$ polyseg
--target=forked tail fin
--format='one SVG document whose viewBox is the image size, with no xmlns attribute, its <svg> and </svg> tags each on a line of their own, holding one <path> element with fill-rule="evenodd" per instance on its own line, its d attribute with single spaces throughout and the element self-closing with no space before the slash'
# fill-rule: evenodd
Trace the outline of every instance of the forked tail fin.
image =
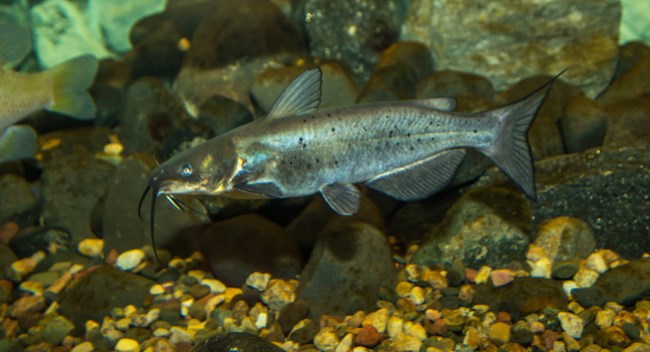
<svg viewBox="0 0 650 352">
<path fill-rule="evenodd" d="M 534 178 L 534 168 L 531 151 L 527 136 L 528 131 L 541 105 L 545 99 L 552 84 L 564 71 L 563 71 L 528 95 L 511 104 L 493 110 L 489 113 L 498 119 L 498 133 L 494 144 L 482 150 L 508 177 L 512 179 L 521 190 L 532 200 L 537 200 Z"/>
<path fill-rule="evenodd" d="M 91 55 L 84 55 L 69 60 L 52 68 L 51 71 L 53 82 L 53 100 L 51 105 L 48 110 L 57 112 L 80 119 L 92 119 L 95 115 L 95 106 L 92 99 L 87 90 L 92 85 L 98 66 L 97 59 Z"/>
</svg>

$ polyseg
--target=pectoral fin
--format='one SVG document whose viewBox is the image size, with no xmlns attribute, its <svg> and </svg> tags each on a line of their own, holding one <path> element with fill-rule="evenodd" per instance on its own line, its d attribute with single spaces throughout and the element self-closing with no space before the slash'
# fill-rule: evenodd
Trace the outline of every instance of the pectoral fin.
<svg viewBox="0 0 650 352">
<path fill-rule="evenodd" d="M 333 210 L 339 214 L 346 216 L 354 214 L 358 210 L 360 203 L 360 193 L 356 186 L 349 184 L 334 184 L 321 187 L 321 193 L 324 199 Z"/>
<path fill-rule="evenodd" d="M 33 158 L 37 150 L 36 141 L 37 137 L 35 131 L 30 127 L 25 125 L 9 126 L 5 131 L 0 134 L 0 162 L 4 162 L 18 160 Z"/>
<path fill-rule="evenodd" d="M 239 191 L 248 193 L 266 198 L 283 198 L 283 193 L 275 184 L 268 182 L 262 183 L 240 184 L 233 186 L 234 189 Z"/>
<path fill-rule="evenodd" d="M 367 182 L 367 185 L 372 188 L 402 201 L 410 201 L 422 199 L 432 195 L 440 191 L 451 181 L 465 154 L 464 149 L 453 149 L 438 153 L 426 158 L 380 175 Z"/>
</svg>

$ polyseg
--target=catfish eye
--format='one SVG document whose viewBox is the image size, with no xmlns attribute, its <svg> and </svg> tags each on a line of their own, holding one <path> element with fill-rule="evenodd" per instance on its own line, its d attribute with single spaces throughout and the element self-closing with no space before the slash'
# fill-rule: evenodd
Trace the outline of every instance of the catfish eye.
<svg viewBox="0 0 650 352">
<path fill-rule="evenodd" d="M 181 166 L 180 175 L 185 178 L 186 178 L 192 175 L 193 171 L 192 167 L 189 163 L 185 163 Z"/>
</svg>

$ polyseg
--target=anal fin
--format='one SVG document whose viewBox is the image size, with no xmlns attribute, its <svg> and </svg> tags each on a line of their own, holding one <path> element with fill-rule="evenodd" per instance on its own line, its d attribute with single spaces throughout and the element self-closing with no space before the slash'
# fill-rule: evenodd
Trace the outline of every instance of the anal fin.
<svg viewBox="0 0 650 352">
<path fill-rule="evenodd" d="M 0 133 L 0 162 L 12 161 L 33 158 L 37 150 L 36 141 L 37 137 L 35 131 L 30 127 L 26 125 L 17 125 L 13 126 L 10 126 Z"/>
<path fill-rule="evenodd" d="M 457 169 L 465 156 L 465 149 L 451 149 L 433 155 L 418 161 L 390 171 L 380 175 L 368 181 L 367 186 L 402 201 L 412 201 L 426 198 L 442 190 L 453 178 Z"/>
<path fill-rule="evenodd" d="M 360 193 L 357 187 L 352 184 L 334 184 L 321 187 L 320 191 L 324 199 L 334 211 L 341 215 L 348 216 L 354 214 L 358 209 L 360 205 Z"/>
</svg>

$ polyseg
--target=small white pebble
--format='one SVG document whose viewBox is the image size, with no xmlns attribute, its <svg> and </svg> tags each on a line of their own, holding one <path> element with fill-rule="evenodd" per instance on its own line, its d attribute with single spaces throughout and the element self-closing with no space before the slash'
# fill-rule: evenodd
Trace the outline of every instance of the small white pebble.
<svg viewBox="0 0 650 352">
<path fill-rule="evenodd" d="M 253 272 L 248 277 L 246 280 L 246 285 L 259 291 L 264 291 L 267 287 L 271 278 L 271 275 L 267 273 Z"/>
<path fill-rule="evenodd" d="M 170 331 L 168 329 L 162 328 L 156 328 L 152 333 L 154 337 L 167 337 L 170 335 Z"/>
<path fill-rule="evenodd" d="M 572 298 L 571 291 L 579 287 L 575 281 L 571 280 L 567 280 L 562 283 L 563 292 L 564 291 L 568 298 Z"/>
<path fill-rule="evenodd" d="M 395 315 L 392 315 L 388 320 L 386 329 L 387 333 L 390 338 L 395 338 L 397 335 L 402 333 L 403 329 L 404 323 L 403 319 Z"/>
<path fill-rule="evenodd" d="M 369 314 L 363 319 L 362 325 L 372 325 L 381 335 L 385 332 L 389 316 L 389 312 L 387 308 L 382 308 Z"/>
<path fill-rule="evenodd" d="M 427 336 L 426 331 L 422 325 L 418 323 L 414 324 L 413 324 L 404 331 L 404 332 L 421 340 L 425 340 Z"/>
<path fill-rule="evenodd" d="M 151 295 L 156 296 L 160 295 L 164 293 L 165 293 L 165 289 L 162 285 L 158 284 L 154 284 L 154 285 L 150 287 L 149 292 Z"/>
<path fill-rule="evenodd" d="M 339 340 L 336 334 L 332 328 L 324 328 L 317 333 L 313 340 L 314 345 L 321 351 L 333 351 L 339 343 Z"/>
<path fill-rule="evenodd" d="M 597 327 L 604 330 L 612 326 L 613 325 L 616 314 L 614 311 L 608 309 L 605 309 L 598 311 L 594 322 Z"/>
<path fill-rule="evenodd" d="M 256 325 L 257 329 L 262 329 L 267 327 L 268 321 L 268 314 L 265 312 L 261 312 L 257 317 L 255 323 L 255 327 Z"/>
<path fill-rule="evenodd" d="M 409 300 L 415 304 L 415 305 L 419 305 L 424 303 L 425 301 L 425 291 L 422 287 L 416 286 L 414 286 L 411 290 L 408 295 Z"/>
<path fill-rule="evenodd" d="M 220 294 L 225 292 L 226 291 L 226 287 L 223 283 L 216 279 L 203 279 L 202 281 L 201 279 L 201 284 L 206 286 L 210 288 L 210 292 L 216 294 Z"/>
<path fill-rule="evenodd" d="M 581 337 L 583 330 L 583 320 L 578 316 L 574 314 L 566 312 L 561 312 L 557 314 L 563 330 L 572 337 L 577 339 Z"/>
<path fill-rule="evenodd" d="M 189 271 L 188 271 L 187 275 L 194 278 L 198 281 L 199 281 L 203 280 L 206 276 L 207 275 L 205 271 L 201 270 L 191 270 Z"/>
<path fill-rule="evenodd" d="M 591 287 L 597 280 L 599 275 L 596 271 L 589 269 L 584 268 L 580 268 L 573 278 L 578 286 L 583 288 L 587 287 Z"/>
<path fill-rule="evenodd" d="M 353 334 L 349 333 L 344 336 L 344 337 L 340 342 L 337 347 L 336 346 L 335 352 L 349 352 L 353 343 Z"/>
<path fill-rule="evenodd" d="M 105 145 L 104 146 L 104 153 L 111 155 L 115 155 L 116 156 L 121 154 L 124 148 L 122 144 L 118 143 L 109 143 Z"/>
<path fill-rule="evenodd" d="M 74 264 L 69 268 L 68 272 L 71 274 L 75 274 L 79 272 L 85 268 L 86 267 L 82 264 Z"/>
<path fill-rule="evenodd" d="M 414 351 L 420 351 L 423 341 L 416 337 L 412 336 L 408 334 L 402 333 L 395 337 L 395 338 L 390 346 L 392 348 L 391 350 L 399 352 Z"/>
<path fill-rule="evenodd" d="M 104 243 L 104 239 L 92 238 L 87 238 L 80 241 L 78 245 L 78 251 L 83 255 L 90 257 L 100 257 L 103 253 Z"/>
<path fill-rule="evenodd" d="M 136 314 L 137 314 L 137 308 L 133 305 L 128 305 L 124 307 L 123 312 L 124 316 L 129 318 L 132 317 Z"/>
<path fill-rule="evenodd" d="M 79 344 L 71 349 L 70 352 L 91 352 L 94 350 L 94 346 L 91 342 L 87 341 L 86 341 Z"/>
<path fill-rule="evenodd" d="M 587 268 L 595 271 L 601 274 L 607 271 L 608 267 L 605 260 L 602 255 L 598 252 L 596 252 L 589 255 L 586 261 L 586 266 Z"/>
<path fill-rule="evenodd" d="M 115 347 L 115 350 L 119 352 L 139 352 L 140 348 L 139 343 L 135 340 L 127 338 L 121 338 L 117 343 Z"/>
<path fill-rule="evenodd" d="M 19 287 L 21 291 L 28 292 L 34 295 L 42 295 L 44 290 L 43 285 L 41 282 L 31 281 L 25 281 L 21 283 Z"/>
<path fill-rule="evenodd" d="M 552 271 L 552 263 L 550 259 L 544 257 L 539 260 L 535 262 L 529 262 L 532 268 L 531 271 L 531 277 L 538 278 L 550 278 Z"/>
<path fill-rule="evenodd" d="M 120 254 L 117 258 L 116 262 L 116 266 L 120 269 L 124 271 L 128 271 L 134 268 L 140 264 L 145 257 L 145 252 L 140 249 L 133 249 L 124 252 Z"/>
<path fill-rule="evenodd" d="M 191 342 L 193 337 L 190 331 L 187 330 L 181 327 L 175 326 L 174 326 L 170 328 L 170 333 L 169 342 L 170 342 L 175 345 L 182 342 Z"/>
</svg>

